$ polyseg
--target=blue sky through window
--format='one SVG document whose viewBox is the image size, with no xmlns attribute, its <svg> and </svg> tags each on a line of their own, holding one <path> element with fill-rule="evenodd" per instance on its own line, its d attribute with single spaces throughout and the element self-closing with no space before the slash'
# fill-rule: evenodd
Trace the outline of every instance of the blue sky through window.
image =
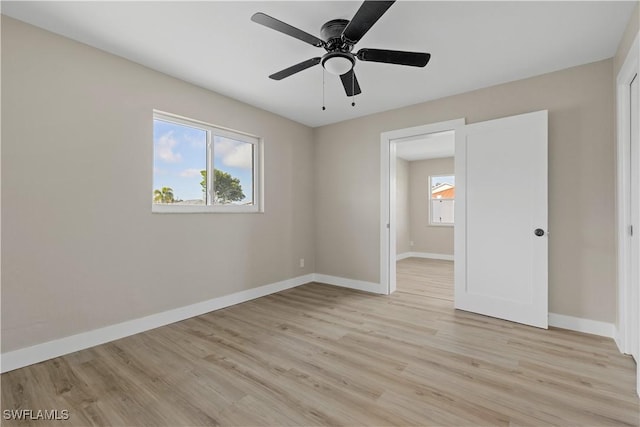
<svg viewBox="0 0 640 427">
<path fill-rule="evenodd" d="M 450 184 L 455 185 L 455 176 L 451 175 L 447 176 L 432 176 L 431 180 L 432 184 L 432 188 L 439 184 L 447 183 Z"/>
<path fill-rule="evenodd" d="M 173 193 L 176 200 L 187 200 L 202 199 L 203 195 L 201 184 L 201 170 L 206 170 L 206 131 L 199 129 L 160 120 L 154 120 L 154 189 L 159 189 L 163 187 L 169 187 L 173 189 Z"/>
<path fill-rule="evenodd" d="M 202 177 L 200 171 L 206 170 L 206 131 L 196 128 L 161 120 L 154 119 L 154 166 L 153 189 L 160 189 L 164 187 L 172 187 L 175 200 L 203 200 L 203 194 L 201 185 Z M 237 203 L 245 204 L 253 202 L 253 190 L 252 185 L 253 161 L 252 144 L 221 137 L 214 135 L 214 168 L 228 173 L 234 177 L 239 178 L 246 199 Z"/>
<path fill-rule="evenodd" d="M 213 140 L 214 144 L 214 168 L 227 173 L 236 178 L 239 178 L 242 189 L 245 196 L 244 200 L 237 202 L 241 204 L 253 203 L 253 184 L 252 180 L 253 164 L 253 144 L 248 143 L 227 138 L 215 135 Z"/>
</svg>

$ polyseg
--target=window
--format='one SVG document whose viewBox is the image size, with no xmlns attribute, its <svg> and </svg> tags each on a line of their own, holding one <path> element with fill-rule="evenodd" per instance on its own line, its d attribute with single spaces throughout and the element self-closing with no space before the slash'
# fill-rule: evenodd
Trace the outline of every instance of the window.
<svg viewBox="0 0 640 427">
<path fill-rule="evenodd" d="M 220 128 L 201 122 L 154 111 L 153 131 L 154 159 L 152 205 L 152 212 L 261 212 L 261 160 L 262 142 L 260 138 L 238 132 Z"/>
<path fill-rule="evenodd" d="M 430 218 L 429 225 L 448 226 L 454 226 L 454 220 L 455 186 L 455 179 L 454 175 L 443 175 L 439 176 L 429 176 L 429 190 Z"/>
</svg>

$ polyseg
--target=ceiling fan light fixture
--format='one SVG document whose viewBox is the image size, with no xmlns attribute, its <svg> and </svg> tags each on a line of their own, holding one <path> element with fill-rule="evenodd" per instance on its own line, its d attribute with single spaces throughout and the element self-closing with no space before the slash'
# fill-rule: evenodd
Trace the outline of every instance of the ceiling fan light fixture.
<svg viewBox="0 0 640 427">
<path fill-rule="evenodd" d="M 351 20 L 341 19 L 335 19 L 325 22 L 320 29 L 321 39 L 315 36 L 261 12 L 252 15 L 251 20 L 259 24 L 314 46 L 323 48 L 327 53 L 322 56 L 317 56 L 284 69 L 269 76 L 272 80 L 281 80 L 319 64 L 331 74 L 339 76 L 347 96 L 352 97 L 362 93 L 354 69 L 356 60 L 367 62 L 393 64 L 417 67 L 424 67 L 429 62 L 430 53 L 400 51 L 384 49 L 361 49 L 356 53 L 352 53 L 355 45 L 385 13 L 393 4 L 396 0 L 365 0 L 361 5 Z M 323 70 L 323 88 L 325 74 Z"/>
<path fill-rule="evenodd" d="M 323 57 L 322 65 L 329 73 L 340 76 L 348 72 L 352 69 L 354 64 L 354 60 L 348 55 L 339 53 L 337 53 L 326 55 L 324 59 Z"/>
</svg>

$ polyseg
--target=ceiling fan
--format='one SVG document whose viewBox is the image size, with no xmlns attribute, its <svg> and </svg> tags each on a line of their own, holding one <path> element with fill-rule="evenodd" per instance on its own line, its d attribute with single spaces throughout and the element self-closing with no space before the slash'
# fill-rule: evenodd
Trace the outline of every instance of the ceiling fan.
<svg viewBox="0 0 640 427">
<path fill-rule="evenodd" d="M 352 96 L 360 94 L 361 90 L 354 72 L 355 60 L 377 62 L 420 67 L 425 67 L 432 55 L 425 53 L 363 48 L 356 53 L 352 53 L 354 46 L 392 5 L 395 1 L 364 1 L 351 20 L 337 19 L 331 20 L 322 25 L 320 32 L 322 39 L 260 12 L 256 13 L 251 17 L 252 21 L 300 40 L 317 47 L 322 47 L 327 51 L 323 56 L 309 59 L 270 75 L 271 79 L 280 80 L 318 64 L 322 64 L 323 68 L 331 74 L 339 75 L 343 84 L 347 96 Z"/>
</svg>

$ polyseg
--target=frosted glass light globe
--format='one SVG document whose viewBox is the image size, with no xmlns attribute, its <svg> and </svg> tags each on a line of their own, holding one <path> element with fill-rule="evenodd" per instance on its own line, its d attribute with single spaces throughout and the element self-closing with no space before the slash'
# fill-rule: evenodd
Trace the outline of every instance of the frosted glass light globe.
<svg viewBox="0 0 640 427">
<path fill-rule="evenodd" d="M 346 73 L 352 69 L 353 65 L 352 61 L 345 57 L 339 56 L 334 56 L 326 59 L 323 63 L 323 67 L 330 73 L 334 75 L 342 75 Z"/>
</svg>

